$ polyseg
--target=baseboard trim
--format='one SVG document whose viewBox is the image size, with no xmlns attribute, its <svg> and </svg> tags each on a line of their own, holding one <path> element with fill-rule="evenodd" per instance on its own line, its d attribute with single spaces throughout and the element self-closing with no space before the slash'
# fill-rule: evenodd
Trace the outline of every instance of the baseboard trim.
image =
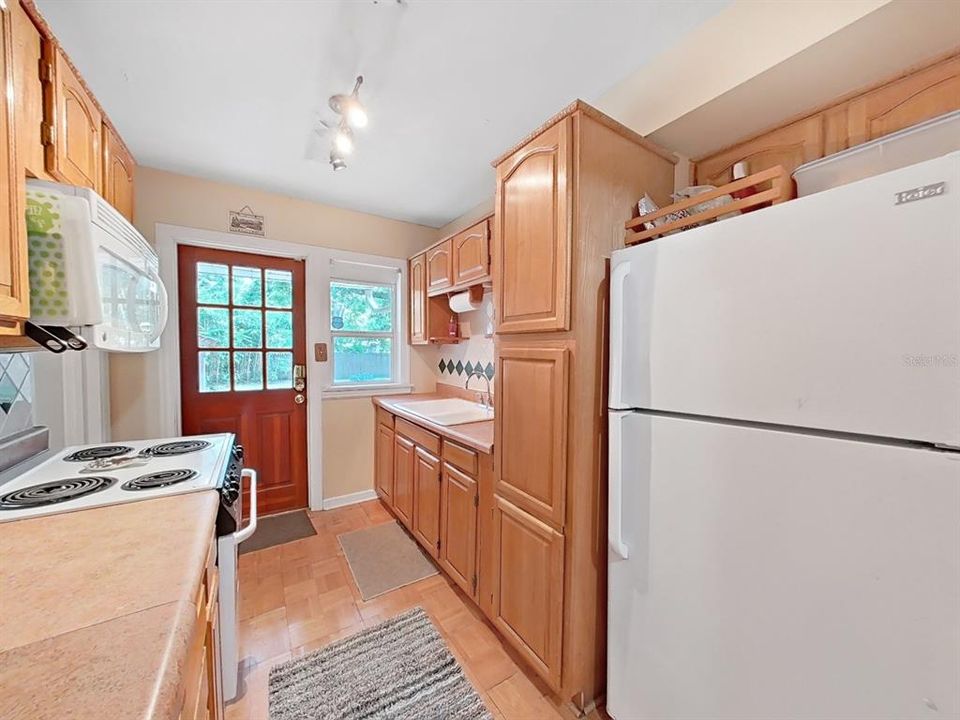
<svg viewBox="0 0 960 720">
<path fill-rule="evenodd" d="M 329 510 L 367 501 L 376 499 L 378 494 L 372 489 L 325 499 L 323 501 L 323 510 Z"/>
</svg>

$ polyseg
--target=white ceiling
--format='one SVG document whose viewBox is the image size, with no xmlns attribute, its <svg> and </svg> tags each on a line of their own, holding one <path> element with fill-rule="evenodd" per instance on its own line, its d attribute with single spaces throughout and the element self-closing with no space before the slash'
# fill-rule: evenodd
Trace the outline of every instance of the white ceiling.
<svg viewBox="0 0 960 720">
<path fill-rule="evenodd" d="M 38 0 L 41 11 L 141 164 L 439 227 L 493 194 L 493 173 L 488 162 L 574 98 L 593 99 L 729 3 L 725 0 L 446 0 L 330 0 L 323 2 L 288 0 Z M 371 124 L 357 133 L 357 147 L 346 170 L 334 174 L 327 161 L 328 141 L 311 135 L 319 117 L 330 117 L 326 99 L 333 93 L 350 91 L 356 74 L 366 78 L 361 93 Z"/>
</svg>

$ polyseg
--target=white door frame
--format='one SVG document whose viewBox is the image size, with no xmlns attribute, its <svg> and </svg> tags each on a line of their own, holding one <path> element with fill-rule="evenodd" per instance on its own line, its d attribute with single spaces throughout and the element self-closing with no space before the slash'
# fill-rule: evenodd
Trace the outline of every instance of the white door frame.
<svg viewBox="0 0 960 720">
<path fill-rule="evenodd" d="M 300 260 L 304 261 L 304 288 L 318 287 L 320 269 L 326 265 L 324 249 L 315 246 L 158 223 L 155 227 L 156 248 L 159 259 L 159 272 L 169 298 L 168 322 L 162 335 L 158 356 L 161 377 L 168 380 L 159 396 L 160 422 L 166 436 L 178 436 L 182 433 L 180 364 L 178 246 L 185 245 Z M 323 308 L 317 295 L 305 292 L 305 320 L 307 360 L 307 463 L 308 503 L 311 510 L 322 510 L 323 489 L 322 464 L 322 388 L 319 367 L 309 361 L 310 349 L 319 339 L 313 336 L 320 326 Z"/>
</svg>

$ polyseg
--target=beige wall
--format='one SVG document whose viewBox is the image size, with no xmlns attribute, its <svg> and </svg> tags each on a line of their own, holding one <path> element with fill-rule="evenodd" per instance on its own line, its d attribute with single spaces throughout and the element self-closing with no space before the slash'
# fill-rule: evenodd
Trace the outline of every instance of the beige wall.
<svg viewBox="0 0 960 720">
<path fill-rule="evenodd" d="M 136 177 L 135 224 L 148 240 L 154 243 L 157 222 L 216 231 L 227 231 L 228 211 L 250 205 L 256 213 L 264 215 L 266 234 L 272 239 L 392 257 L 408 257 L 437 239 L 438 230 L 243 187 L 140 167 Z M 373 410 L 369 398 L 344 398 L 324 401 L 322 413 L 324 496 L 328 498 L 373 488 Z M 156 410 L 160 393 L 165 392 L 155 353 L 144 355 L 111 355 L 111 429 L 116 440 L 159 436 L 162 432 Z M 417 353 L 411 353 L 411 380 L 418 390 L 433 390 L 433 373 Z"/>
</svg>

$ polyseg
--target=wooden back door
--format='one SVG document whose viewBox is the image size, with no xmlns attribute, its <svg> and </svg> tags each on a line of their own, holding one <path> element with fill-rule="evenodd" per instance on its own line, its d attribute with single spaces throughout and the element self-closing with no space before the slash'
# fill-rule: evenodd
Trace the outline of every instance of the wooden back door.
<svg viewBox="0 0 960 720">
<path fill-rule="evenodd" d="M 188 434 L 234 432 L 245 450 L 244 464 L 258 471 L 258 511 L 269 514 L 307 506 L 305 297 L 303 261 L 190 246 L 179 246 L 179 308 L 183 433 Z"/>
</svg>

